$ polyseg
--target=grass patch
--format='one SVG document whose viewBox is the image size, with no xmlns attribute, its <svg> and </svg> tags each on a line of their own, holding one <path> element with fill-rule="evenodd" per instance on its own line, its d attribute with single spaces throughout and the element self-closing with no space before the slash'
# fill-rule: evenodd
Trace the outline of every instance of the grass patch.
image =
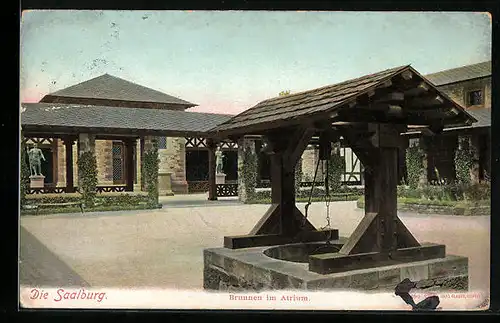
<svg viewBox="0 0 500 323">
<path fill-rule="evenodd" d="M 81 209 L 77 206 L 76 207 L 70 206 L 72 207 L 67 207 L 41 208 L 37 210 L 35 209 L 25 209 L 21 210 L 20 215 L 45 215 L 49 214 L 70 213 L 81 213 Z M 113 205 L 115 206 L 105 205 L 95 206 L 91 208 L 84 208 L 84 214 L 88 212 L 95 212 L 118 211 L 135 210 L 139 210 L 154 209 L 144 204 L 138 205 Z M 161 204 L 159 204 L 157 208 L 161 208 Z"/>
<path fill-rule="evenodd" d="M 490 214 L 490 208 L 491 200 L 476 200 L 478 201 L 464 200 L 455 201 L 451 200 L 434 200 L 417 198 L 403 197 L 398 197 L 398 202 L 397 206 L 399 211 L 406 211 L 419 213 L 438 214 L 463 215 L 486 215 Z M 364 197 L 360 197 L 357 201 L 357 208 L 364 208 L 365 204 L 364 201 Z"/>
<path fill-rule="evenodd" d="M 330 198 L 331 202 L 338 201 L 356 201 L 361 196 L 357 195 L 339 195 L 335 196 L 335 195 Z M 256 199 L 247 200 L 244 204 L 271 204 L 271 199 L 269 198 L 258 198 Z M 306 197 L 296 197 L 296 203 L 306 203 L 310 200 Z M 310 202 L 323 202 L 325 201 L 324 197 L 312 197 Z"/>
</svg>

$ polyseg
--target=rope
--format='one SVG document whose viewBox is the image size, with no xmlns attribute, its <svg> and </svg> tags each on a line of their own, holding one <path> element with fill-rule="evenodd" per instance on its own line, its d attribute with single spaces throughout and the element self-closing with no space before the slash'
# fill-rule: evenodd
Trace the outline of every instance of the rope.
<svg viewBox="0 0 500 323">
<path fill-rule="evenodd" d="M 308 202 L 305 206 L 305 215 L 302 222 L 302 226 L 305 226 L 306 221 L 307 221 L 309 205 L 310 206 L 312 202 L 312 197 L 315 184 L 319 167 L 320 161 L 322 160 L 318 159 L 318 161 L 316 167 L 312 184 L 309 196 Z"/>
<path fill-rule="evenodd" d="M 330 229 L 330 208 L 331 198 L 329 191 L 329 183 L 328 179 L 329 175 L 329 161 L 327 158 L 325 161 L 326 174 L 325 177 L 325 196 L 324 196 L 326 208 L 326 222 L 327 222 L 325 226 L 321 228 L 322 230 L 329 229 Z M 332 233 L 331 230 L 329 230 L 327 237 L 326 244 L 329 245 L 332 237 Z"/>
</svg>

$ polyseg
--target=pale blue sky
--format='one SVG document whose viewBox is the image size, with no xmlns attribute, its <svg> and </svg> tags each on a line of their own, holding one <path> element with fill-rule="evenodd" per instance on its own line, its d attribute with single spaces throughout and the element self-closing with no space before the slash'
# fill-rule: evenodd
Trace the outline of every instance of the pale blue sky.
<svg viewBox="0 0 500 323">
<path fill-rule="evenodd" d="M 228 113 L 236 114 L 267 98 L 275 96 L 282 90 L 297 92 L 335 83 L 395 66 L 410 64 L 422 74 L 484 61 L 491 60 L 491 22 L 488 14 L 482 13 L 406 12 L 318 12 L 164 11 L 29 11 L 23 13 L 21 31 L 21 101 L 36 102 L 46 94 L 106 73 L 121 77 L 197 104 L 193 111 Z"/>
</svg>

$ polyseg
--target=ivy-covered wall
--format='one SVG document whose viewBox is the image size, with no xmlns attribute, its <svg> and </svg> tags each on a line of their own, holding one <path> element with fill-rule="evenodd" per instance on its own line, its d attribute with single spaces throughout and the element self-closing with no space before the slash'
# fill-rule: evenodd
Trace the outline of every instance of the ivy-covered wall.
<svg viewBox="0 0 500 323">
<path fill-rule="evenodd" d="M 422 173 L 426 171 L 424 167 L 424 163 L 423 160 L 425 156 L 423 149 L 417 144 L 413 144 L 406 149 L 406 159 L 407 179 L 409 187 L 414 189 L 418 187 L 422 177 Z"/>
<path fill-rule="evenodd" d="M 332 145 L 333 147 L 330 158 L 328 162 L 328 176 L 329 188 L 331 191 L 331 193 L 339 192 L 342 185 L 342 175 L 345 171 L 345 159 L 340 153 L 340 143 L 337 142 Z"/>
<path fill-rule="evenodd" d="M 470 149 L 469 137 L 460 136 L 458 141 L 458 146 L 455 152 L 455 166 L 457 182 L 461 184 L 470 184 L 471 180 L 470 172 L 472 165 L 473 155 Z"/>
<path fill-rule="evenodd" d="M 82 194 L 82 198 L 86 207 L 91 207 L 94 205 L 94 201 L 96 194 L 96 189 L 98 180 L 97 175 L 97 166 L 96 157 L 93 151 L 86 151 L 80 153 L 79 158 L 77 163 L 79 171 L 79 180 L 78 191 Z"/>
<path fill-rule="evenodd" d="M 30 172 L 27 160 L 26 159 L 26 146 L 21 133 L 20 141 L 21 139 L 20 150 L 20 203 L 21 207 L 25 205 L 26 203 L 26 195 L 30 185 L 29 180 Z"/>
<path fill-rule="evenodd" d="M 144 187 L 148 195 L 148 206 L 153 207 L 157 207 L 159 203 L 158 175 L 159 167 L 158 146 L 156 138 L 150 136 L 146 136 L 144 142 L 143 164 L 141 165 L 142 173 L 142 179 L 144 182 Z"/>
<path fill-rule="evenodd" d="M 258 164 L 257 155 L 255 149 L 255 141 L 247 139 L 243 139 L 238 141 L 238 194 L 239 200 L 244 202 L 249 199 L 252 199 L 255 194 L 255 189 L 257 184 Z"/>
</svg>

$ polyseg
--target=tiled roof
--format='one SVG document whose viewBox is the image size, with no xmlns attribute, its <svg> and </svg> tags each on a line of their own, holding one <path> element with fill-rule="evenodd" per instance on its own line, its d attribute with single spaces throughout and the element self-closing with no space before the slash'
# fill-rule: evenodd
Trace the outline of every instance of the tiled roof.
<svg viewBox="0 0 500 323">
<path fill-rule="evenodd" d="M 230 115 L 190 112 L 174 110 L 108 107 L 85 105 L 42 103 L 22 103 L 21 122 L 22 126 L 73 128 L 121 129 L 130 129 L 142 131 L 153 131 L 169 133 L 175 132 L 184 133 L 202 133 L 230 119 Z"/>
<path fill-rule="evenodd" d="M 472 109 L 467 109 L 467 112 L 473 116 L 477 121 L 470 126 L 461 127 L 457 127 L 445 129 L 445 130 L 449 130 L 471 128 L 478 128 L 491 127 L 491 108 L 474 108 Z"/>
<path fill-rule="evenodd" d="M 82 98 L 89 98 L 141 102 L 150 102 L 168 104 L 178 104 L 190 107 L 197 106 L 195 104 L 146 87 L 108 74 L 105 74 L 100 76 L 80 83 L 60 90 L 49 94 L 47 96 Z"/>
<path fill-rule="evenodd" d="M 485 62 L 459 67 L 425 75 L 426 78 L 431 81 L 434 85 L 438 86 L 467 80 L 472 79 L 484 77 L 491 76 L 491 61 Z"/>
<path fill-rule="evenodd" d="M 343 106 L 379 86 L 386 81 L 391 79 L 396 76 L 408 71 L 425 80 L 421 75 L 408 65 L 405 65 L 335 84 L 307 91 L 265 100 L 259 103 L 253 107 L 237 115 L 228 121 L 214 128 L 211 132 L 222 134 L 223 133 L 230 133 L 252 131 L 258 127 L 265 127 L 268 129 L 277 128 L 277 122 L 291 122 L 311 118 L 316 115 L 323 115 Z M 445 93 L 439 94 L 446 99 L 444 104 L 454 106 L 461 110 L 460 117 L 463 124 L 466 121 L 472 121 L 470 117 L 463 110 L 460 106 L 454 103 Z"/>
</svg>

